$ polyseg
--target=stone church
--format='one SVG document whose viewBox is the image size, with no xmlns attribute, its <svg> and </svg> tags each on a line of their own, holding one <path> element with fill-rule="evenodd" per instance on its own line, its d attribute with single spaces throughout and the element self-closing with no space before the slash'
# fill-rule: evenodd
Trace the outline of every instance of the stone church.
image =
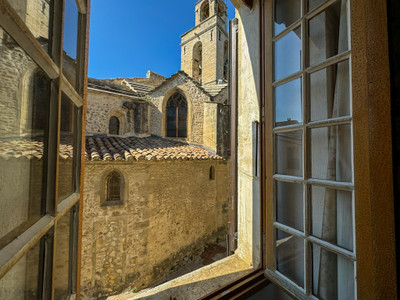
<svg viewBox="0 0 400 300">
<path fill-rule="evenodd" d="M 181 70 L 168 78 L 151 71 L 143 78 L 89 79 L 86 128 L 86 154 L 82 249 L 82 290 L 88 297 L 98 297 L 117 293 L 127 288 L 141 289 L 160 281 L 174 271 L 181 268 L 195 256 L 201 254 L 208 245 L 225 240 L 228 231 L 230 187 L 229 156 L 229 130 L 230 111 L 227 86 L 228 60 L 227 6 L 222 0 L 200 0 L 195 5 L 195 27 L 181 36 Z"/>
</svg>

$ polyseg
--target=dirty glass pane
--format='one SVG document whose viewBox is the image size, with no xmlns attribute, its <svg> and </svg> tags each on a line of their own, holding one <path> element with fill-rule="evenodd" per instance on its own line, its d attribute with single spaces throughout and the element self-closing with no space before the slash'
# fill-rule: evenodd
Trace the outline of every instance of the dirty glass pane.
<svg viewBox="0 0 400 300">
<path fill-rule="evenodd" d="M 277 174 L 303 177 L 303 164 L 302 160 L 303 156 L 302 137 L 303 134 L 302 131 L 294 131 L 290 132 L 278 133 L 275 136 L 275 166 Z"/>
<path fill-rule="evenodd" d="M 311 186 L 311 216 L 312 220 L 311 229 L 312 235 L 330 243 L 343 247 L 351 251 L 353 250 L 353 219 L 352 192 L 337 190 L 330 188 Z"/>
<path fill-rule="evenodd" d="M 277 35 L 281 32 L 300 18 L 301 14 L 301 0 L 275 0 L 275 6 L 274 25 L 275 35 Z"/>
<path fill-rule="evenodd" d="M 276 230 L 276 266 L 278 271 L 288 278 L 293 281 L 297 284 L 302 287 L 304 286 L 304 241 L 303 239 L 290 234 L 280 230 Z"/>
<path fill-rule="evenodd" d="M 49 94 L 50 80 L 47 76 L 5 31 L 0 26 L 0 50 L 2 54 L 0 58 L 0 180 L 1 197 L 0 202 L 0 249 L 2 247 L 35 222 L 42 216 L 42 206 L 43 168 L 45 157 L 44 153 L 47 131 L 47 109 L 49 101 Z"/>
<path fill-rule="evenodd" d="M 186 137 L 187 135 L 187 108 L 185 107 L 179 107 L 178 112 L 178 136 L 181 137 Z"/>
<path fill-rule="evenodd" d="M 309 0 L 307 1 L 308 5 L 308 11 L 310 11 L 327 1 L 328 0 Z"/>
<path fill-rule="evenodd" d="M 72 101 L 64 94 L 62 94 L 61 105 L 60 134 L 59 165 L 58 188 L 58 200 L 59 202 L 65 199 L 74 192 L 74 187 L 73 183 L 74 179 L 73 175 L 74 167 L 74 152 L 75 144 L 74 133 L 75 135 L 76 108 Z"/>
<path fill-rule="evenodd" d="M 303 184 L 297 183 L 281 182 L 283 181 L 276 181 L 276 221 L 283 224 L 291 227 L 298 230 L 303 231 L 304 226 L 303 213 L 304 202 L 303 197 Z"/>
<path fill-rule="evenodd" d="M 351 261 L 316 245 L 312 245 L 312 272 L 313 276 L 312 280 L 313 284 L 313 294 L 318 297 L 318 299 L 330 300 L 349 299 L 355 299 L 354 290 L 354 263 Z"/>
<path fill-rule="evenodd" d="M 350 93 L 349 60 L 330 66 L 314 73 L 310 74 L 310 121 L 314 121 L 347 116 L 351 116 L 350 107 Z"/>
<path fill-rule="evenodd" d="M 77 56 L 78 34 L 78 19 L 79 13 L 76 4 L 75 0 L 65 0 L 64 25 L 64 43 L 63 45 L 65 54 L 63 60 L 63 70 L 65 75 L 71 84 L 75 86 L 76 82 L 77 62 Z"/>
<path fill-rule="evenodd" d="M 30 30 L 33 35 L 38 41 L 47 52 L 48 50 L 48 46 L 50 43 L 49 38 L 51 37 L 49 32 L 50 30 L 50 13 L 52 2 L 51 0 L 13 0 L 8 2 L 13 8 L 22 20 L 27 26 Z"/>
<path fill-rule="evenodd" d="M 38 299 L 38 284 L 40 256 L 40 241 L 34 247 L 27 252 L 12 268 L 5 276 L 0 279 L 0 299 L 19 300 L 31 300 Z"/>
<path fill-rule="evenodd" d="M 54 280 L 55 288 L 55 299 L 67 299 L 70 293 L 69 288 L 69 273 L 70 251 L 70 210 L 66 214 L 61 217 L 57 223 L 56 227 L 55 256 L 55 266 L 54 270 L 55 282 Z"/>
<path fill-rule="evenodd" d="M 176 137 L 176 107 L 171 106 L 173 107 L 167 107 L 167 136 L 170 137 Z"/>
<path fill-rule="evenodd" d="M 274 76 L 275 80 L 282 79 L 301 70 L 301 52 L 302 48 L 301 35 L 301 31 L 299 26 L 298 28 L 290 32 L 284 36 L 274 43 L 274 59 L 275 57 Z"/>
<path fill-rule="evenodd" d="M 346 51 L 349 49 L 348 42 L 347 13 L 347 1 L 339 1 L 330 6 L 324 11 L 309 21 L 309 37 L 308 41 L 309 49 L 309 65 L 313 65 L 326 59 Z"/>
<path fill-rule="evenodd" d="M 334 126 L 311 129 L 310 140 L 311 138 L 311 177 L 313 178 L 322 179 L 345 182 L 352 182 L 351 137 L 351 125 L 340 125 L 338 126 Z"/>
<path fill-rule="evenodd" d="M 302 112 L 301 81 L 301 77 L 294 80 L 284 84 L 275 88 L 275 127 L 291 125 L 302 123 Z"/>
</svg>

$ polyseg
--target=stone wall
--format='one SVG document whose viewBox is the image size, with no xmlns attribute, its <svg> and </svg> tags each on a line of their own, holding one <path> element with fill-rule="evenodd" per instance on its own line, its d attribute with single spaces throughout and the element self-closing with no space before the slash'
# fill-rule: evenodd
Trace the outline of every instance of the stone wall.
<svg viewBox="0 0 400 300">
<path fill-rule="evenodd" d="M 229 217 L 229 161 L 142 161 L 130 163 L 106 162 L 86 162 L 83 220 L 82 260 L 82 290 L 86 295 L 98 297 L 119 292 L 127 287 L 141 289 L 158 280 L 182 266 L 195 255 L 201 253 L 206 244 L 225 239 Z M 114 206 L 102 206 L 102 194 L 105 176 L 112 170 L 118 170 L 124 177 L 124 201 L 122 205 Z M 215 166 L 216 173 L 215 180 L 210 180 L 210 166 Z"/>
<path fill-rule="evenodd" d="M 183 75 L 179 75 L 171 81 L 155 91 L 149 94 L 149 97 L 152 104 L 150 108 L 150 133 L 159 136 L 166 137 L 166 126 L 165 109 L 166 103 L 170 96 L 176 91 L 181 91 L 184 95 L 188 103 L 189 110 L 188 111 L 188 136 L 186 140 L 191 143 L 199 144 L 203 144 L 204 107 L 204 103 L 211 101 L 210 97 L 204 92 L 193 82 Z"/>
<path fill-rule="evenodd" d="M 219 16 L 214 15 L 183 35 L 182 34 L 181 51 L 181 69 L 186 72 L 189 76 L 194 77 L 193 70 L 193 49 L 196 43 L 200 41 L 202 44 L 202 85 L 216 84 L 219 79 L 223 79 L 223 55 L 221 56 L 224 50 L 224 42 L 228 40 L 228 35 L 226 31 L 226 24 Z"/>
<path fill-rule="evenodd" d="M 108 92 L 97 91 L 89 89 L 88 92 L 87 113 L 86 132 L 88 135 L 95 134 L 108 134 L 108 130 L 109 120 L 111 116 L 116 116 L 120 122 L 120 135 L 137 134 L 144 134 L 148 132 L 148 104 L 143 101 L 133 99 L 128 96 L 106 93 Z M 128 105 L 125 103 L 131 103 Z"/>
</svg>

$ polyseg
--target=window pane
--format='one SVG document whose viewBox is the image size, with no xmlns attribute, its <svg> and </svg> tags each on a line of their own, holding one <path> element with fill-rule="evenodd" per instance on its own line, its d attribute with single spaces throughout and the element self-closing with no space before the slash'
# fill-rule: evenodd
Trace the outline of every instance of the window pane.
<svg viewBox="0 0 400 300">
<path fill-rule="evenodd" d="M 275 61 L 275 80 L 279 80 L 301 70 L 301 51 L 302 47 L 301 36 L 301 32 L 300 27 L 290 32 L 283 37 L 276 41 L 274 45 Z"/>
<path fill-rule="evenodd" d="M 0 248 L 5 245 L 42 216 L 42 191 L 44 152 L 47 133 L 47 110 L 49 99 L 49 93 L 50 79 L 2 28 L 0 28 L 0 50 L 2 54 L 0 58 L 0 163 Z"/>
<path fill-rule="evenodd" d="M 308 11 L 310 11 L 317 7 L 323 3 L 327 1 L 328 0 L 308 0 Z"/>
<path fill-rule="evenodd" d="M 75 141 L 74 136 L 75 132 L 76 110 L 75 106 L 71 100 L 64 94 L 62 94 L 61 104 L 60 137 L 60 157 L 59 161 L 58 194 L 58 202 L 64 200 L 74 192 L 73 178 L 74 164 L 74 155 Z"/>
<path fill-rule="evenodd" d="M 320 62 L 326 59 L 348 50 L 347 15 L 347 1 L 339 1 L 332 5 L 320 14 L 309 21 L 309 60 L 310 65 Z"/>
<path fill-rule="evenodd" d="M 77 61 L 78 29 L 78 9 L 75 0 L 65 0 L 64 25 L 64 43 L 63 45 L 65 53 L 63 63 L 63 69 L 65 75 L 73 86 L 75 86 L 77 67 Z"/>
<path fill-rule="evenodd" d="M 352 196 L 351 192 L 313 186 L 311 190 L 312 230 L 312 235 L 331 243 L 345 248 L 349 250 L 353 250 L 353 219 Z"/>
<path fill-rule="evenodd" d="M 276 260 L 277 270 L 284 275 L 302 287 L 304 286 L 304 240 L 300 238 L 282 231 L 276 229 Z"/>
<path fill-rule="evenodd" d="M 275 36 L 281 32 L 300 18 L 301 14 L 301 0 L 276 0 L 275 3 L 275 15 L 274 20 Z"/>
<path fill-rule="evenodd" d="M 180 107 L 178 110 L 178 136 L 181 137 L 186 137 L 187 135 L 187 129 L 186 131 L 187 123 L 187 108 L 185 107 Z"/>
<path fill-rule="evenodd" d="M 41 260 L 39 259 L 40 253 L 40 241 L 31 250 L 18 261 L 6 275 L 0 279 L 0 299 L 25 300 L 37 299 L 38 295 L 39 264 Z"/>
<path fill-rule="evenodd" d="M 275 137 L 275 156 L 276 172 L 277 174 L 288 175 L 303 177 L 303 164 L 302 159 L 303 155 L 302 138 L 302 131 L 292 131 L 294 132 L 277 133 Z"/>
<path fill-rule="evenodd" d="M 349 61 L 345 61 L 338 64 L 333 65 L 314 73 L 310 74 L 310 120 L 313 121 L 341 117 L 346 116 L 350 116 L 350 90 L 349 67 Z"/>
<path fill-rule="evenodd" d="M 49 39 L 52 36 L 49 34 L 50 26 L 50 13 L 52 2 L 51 0 L 33 0 L 17 1 L 13 0 L 7 2 L 11 5 L 22 20 L 27 26 L 30 30 L 33 35 L 38 41 L 46 51 L 48 51 Z"/>
<path fill-rule="evenodd" d="M 302 115 L 301 86 L 301 78 L 299 78 L 282 85 L 275 88 L 275 126 L 285 126 L 289 125 L 298 124 L 302 122 Z"/>
<path fill-rule="evenodd" d="M 302 231 L 304 227 L 303 224 L 303 209 L 304 205 L 303 196 L 303 184 L 278 181 L 276 183 L 276 218 L 277 222 L 278 222 L 296 229 Z"/>
<path fill-rule="evenodd" d="M 311 177 L 321 179 L 345 182 L 352 182 L 351 142 L 351 125 L 340 125 L 321 128 L 311 129 L 310 140 L 311 138 Z"/>
<path fill-rule="evenodd" d="M 313 264 L 312 268 L 313 274 L 313 294 L 317 296 L 320 299 L 326 300 L 347 299 L 355 299 L 354 290 L 354 263 L 339 255 L 337 255 L 327 250 L 316 245 L 312 245 L 312 260 Z"/>
<path fill-rule="evenodd" d="M 61 217 L 57 223 L 56 227 L 55 258 L 55 268 L 54 272 L 55 280 L 55 299 L 66 299 L 70 293 L 69 288 L 69 272 L 70 252 L 69 254 L 70 246 L 70 214 L 69 210 L 66 214 Z"/>
</svg>

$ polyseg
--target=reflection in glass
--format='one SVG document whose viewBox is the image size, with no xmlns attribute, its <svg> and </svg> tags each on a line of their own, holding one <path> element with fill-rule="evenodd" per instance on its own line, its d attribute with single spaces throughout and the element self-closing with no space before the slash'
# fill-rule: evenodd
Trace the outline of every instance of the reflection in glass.
<svg viewBox="0 0 400 300">
<path fill-rule="evenodd" d="M 19 16 L 29 29 L 33 35 L 39 42 L 46 51 L 48 51 L 49 40 L 50 20 L 51 0 L 31 0 L 19 1 L 13 0 L 8 2 L 13 8 Z"/>
<path fill-rule="evenodd" d="M 302 47 L 301 36 L 301 32 L 300 27 L 290 32 L 284 36 L 274 43 L 275 70 L 274 74 L 275 80 L 279 80 L 299 71 L 300 71 L 301 67 L 301 51 Z"/>
<path fill-rule="evenodd" d="M 321 187 L 313 186 L 311 189 L 311 199 L 312 235 L 331 243 L 345 248 L 349 250 L 353 250 L 353 220 L 352 197 L 352 193 L 348 191 L 344 191 Z"/>
<path fill-rule="evenodd" d="M 275 136 L 275 152 L 276 162 L 275 160 L 277 174 L 294 176 L 303 177 L 302 146 L 302 131 L 293 131 L 291 132 L 277 133 Z"/>
<path fill-rule="evenodd" d="M 301 77 L 294 80 L 284 84 L 275 88 L 275 126 L 284 126 L 297 124 L 302 122 L 302 112 L 301 89 Z"/>
<path fill-rule="evenodd" d="M 71 100 L 63 93 L 61 101 L 60 139 L 59 160 L 59 174 L 63 175 L 58 177 L 58 200 L 59 202 L 65 199 L 69 196 L 74 192 L 73 177 L 73 161 L 75 142 L 74 138 L 75 128 L 76 110 L 75 106 Z"/>
<path fill-rule="evenodd" d="M 317 7 L 323 3 L 327 1 L 328 0 L 308 0 L 308 11 L 310 11 Z"/>
<path fill-rule="evenodd" d="M 355 299 L 354 294 L 354 263 L 347 259 L 339 255 L 333 253 L 316 245 L 312 245 L 312 260 L 313 282 L 313 294 L 320 299 L 327 300 L 350 299 Z"/>
<path fill-rule="evenodd" d="M 279 230 L 276 230 L 276 266 L 278 271 L 302 287 L 304 286 L 304 243 L 303 239 Z"/>
<path fill-rule="evenodd" d="M 304 226 L 303 225 L 304 221 L 303 220 L 303 184 L 278 181 L 276 183 L 276 221 L 285 225 L 289 226 L 298 230 L 303 231 Z"/>
<path fill-rule="evenodd" d="M 330 6 L 324 11 L 309 21 L 309 65 L 312 65 L 343 52 L 348 50 L 347 13 L 347 0 L 341 0 Z"/>
<path fill-rule="evenodd" d="M 351 142 L 351 125 L 340 125 L 338 126 L 334 126 L 311 129 L 311 177 L 313 178 L 322 179 L 345 182 L 352 182 Z"/>
<path fill-rule="evenodd" d="M 26 300 L 37 299 L 38 295 L 38 282 L 40 246 L 40 241 L 19 260 L 5 276 L 0 279 L 0 299 L 21 300 Z"/>
<path fill-rule="evenodd" d="M 301 14 L 301 0 L 275 0 L 275 12 L 274 21 L 275 35 L 277 35 L 300 18 Z"/>
<path fill-rule="evenodd" d="M 2 28 L 0 28 L 0 52 L 2 52 L 0 59 L 0 180 L 1 197 L 0 202 L 0 248 L 9 242 L 24 230 L 38 220 L 42 215 L 42 185 L 44 153 L 47 130 L 47 108 L 49 100 L 49 93 L 50 79 Z"/>
<path fill-rule="evenodd" d="M 71 84 L 75 87 L 76 80 L 77 64 L 77 56 L 78 34 L 78 20 L 79 12 L 75 0 L 65 0 L 64 25 L 64 51 L 65 53 L 63 61 L 63 71 L 65 75 Z"/>
<path fill-rule="evenodd" d="M 56 227 L 55 258 L 55 266 L 54 270 L 55 282 L 54 280 L 55 288 L 55 299 L 67 299 L 70 293 L 69 288 L 69 270 L 70 252 L 69 254 L 70 246 L 70 212 L 68 211 L 65 215 L 61 217 L 57 223 Z"/>
<path fill-rule="evenodd" d="M 322 120 L 346 116 L 350 116 L 350 90 L 349 67 L 349 60 L 330 66 L 317 72 L 310 74 L 310 121 Z"/>
</svg>

